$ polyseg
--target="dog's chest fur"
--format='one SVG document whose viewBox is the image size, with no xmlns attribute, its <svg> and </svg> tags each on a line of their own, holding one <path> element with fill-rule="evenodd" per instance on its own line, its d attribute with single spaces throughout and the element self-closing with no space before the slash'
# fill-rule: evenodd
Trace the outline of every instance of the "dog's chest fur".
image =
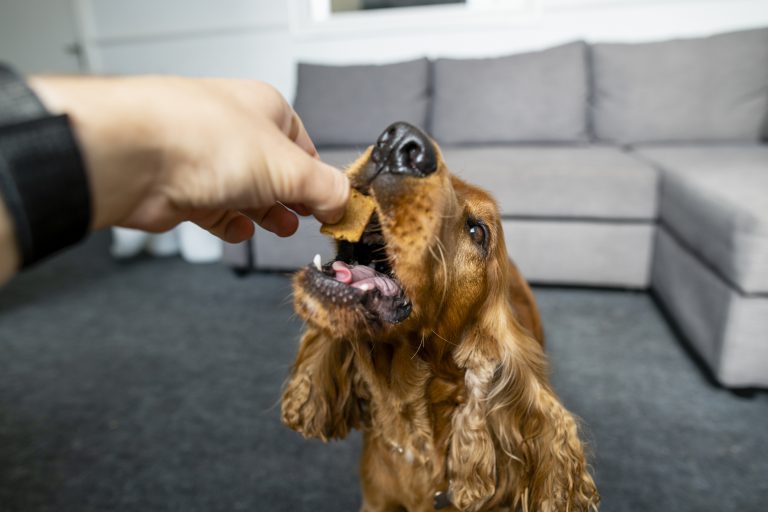
<svg viewBox="0 0 768 512">
<path fill-rule="evenodd" d="M 449 354 L 435 353 L 427 345 L 413 346 L 409 344 L 373 344 L 361 343 L 356 352 L 355 365 L 365 389 L 360 394 L 367 398 L 369 416 L 365 429 L 365 440 L 363 464 L 381 464 L 383 458 L 397 473 L 408 477 L 403 481 L 422 480 L 417 487 L 424 489 L 423 483 L 427 483 L 428 487 L 439 486 L 445 481 L 445 460 L 452 429 L 452 420 L 455 409 L 465 401 L 464 372 L 456 366 Z"/>
</svg>

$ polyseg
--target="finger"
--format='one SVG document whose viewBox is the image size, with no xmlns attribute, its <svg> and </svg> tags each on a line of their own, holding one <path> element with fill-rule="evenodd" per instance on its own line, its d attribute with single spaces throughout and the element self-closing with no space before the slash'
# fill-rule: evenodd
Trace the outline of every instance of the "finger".
<svg viewBox="0 0 768 512">
<path fill-rule="evenodd" d="M 311 210 L 306 206 L 300 203 L 289 203 L 284 205 L 298 214 L 305 217 L 311 215 Z"/>
<path fill-rule="evenodd" d="M 287 237 L 293 235 L 298 228 L 298 219 L 296 215 L 283 205 L 276 202 L 273 206 L 267 208 L 242 210 L 243 212 L 256 222 L 263 228 L 268 230 L 282 237 Z"/>
<path fill-rule="evenodd" d="M 231 220 L 226 227 L 222 239 L 229 243 L 239 243 L 250 239 L 254 236 L 255 228 L 253 221 L 245 215 L 239 215 Z"/>
<path fill-rule="evenodd" d="M 285 132 L 289 139 L 293 141 L 297 145 L 303 149 L 306 153 L 315 158 L 319 158 L 319 155 L 315 146 L 297 113 L 290 107 L 287 107 L 290 109 L 290 120 L 287 132 Z"/>
<path fill-rule="evenodd" d="M 273 172 L 273 182 L 275 199 L 286 204 L 303 204 L 320 222 L 333 223 L 338 222 L 342 216 L 350 191 L 349 181 L 345 174 L 331 166 L 308 156 L 304 153 L 296 150 L 292 144 L 286 142 L 286 147 L 281 151 L 274 151 L 274 155 L 284 156 L 271 162 L 270 168 Z"/>
<path fill-rule="evenodd" d="M 230 210 L 214 210 L 193 213 L 188 217 L 191 221 L 223 240 L 230 243 L 238 243 L 251 238 L 254 233 L 254 229 L 253 222 L 246 216 L 236 211 Z"/>
<path fill-rule="evenodd" d="M 320 222 L 333 224 L 342 219 L 350 193 L 350 184 L 346 175 L 340 171 L 328 165 L 318 161 L 320 171 L 306 174 L 302 176 L 302 185 L 299 189 L 303 191 L 302 202 Z"/>
</svg>

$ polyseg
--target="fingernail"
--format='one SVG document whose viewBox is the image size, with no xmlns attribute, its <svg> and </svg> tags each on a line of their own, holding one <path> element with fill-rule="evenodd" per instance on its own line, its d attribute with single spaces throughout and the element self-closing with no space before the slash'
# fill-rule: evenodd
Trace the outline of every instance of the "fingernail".
<svg viewBox="0 0 768 512">
<path fill-rule="evenodd" d="M 334 169 L 335 175 L 333 190 L 333 200 L 332 207 L 320 213 L 327 223 L 336 223 L 342 219 L 350 193 L 350 185 L 347 176 L 341 171 Z"/>
<path fill-rule="evenodd" d="M 344 213 L 344 209 L 326 210 L 316 210 L 313 214 L 318 220 L 324 223 L 329 224 L 334 224 L 340 221 Z"/>
</svg>

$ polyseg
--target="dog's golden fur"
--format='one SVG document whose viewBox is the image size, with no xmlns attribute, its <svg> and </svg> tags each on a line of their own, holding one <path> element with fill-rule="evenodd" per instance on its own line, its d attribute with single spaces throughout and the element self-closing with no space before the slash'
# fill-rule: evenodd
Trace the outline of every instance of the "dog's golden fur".
<svg viewBox="0 0 768 512">
<path fill-rule="evenodd" d="M 363 430 L 364 444 L 360 471 L 363 495 L 362 511 L 433 511 L 433 493 L 446 490 L 452 502 L 448 510 L 475 511 L 581 511 L 597 509 L 599 497 L 589 472 L 576 420 L 560 403 L 549 382 L 539 314 L 528 285 L 508 257 L 497 207 L 489 194 L 452 176 L 440 156 L 437 171 L 426 177 L 388 177 L 371 189 L 386 245 L 386 256 L 413 306 L 411 315 L 400 324 L 373 325 L 355 308 L 329 303 L 306 291 L 306 268 L 294 280 L 295 307 L 308 324 L 282 398 L 283 423 L 307 437 L 325 440 L 345 437 L 352 428 Z M 478 220 L 488 228 L 485 251 L 468 234 L 468 219 Z M 370 149 L 347 171 L 354 187 L 359 185 L 359 174 L 370 158 Z"/>
</svg>

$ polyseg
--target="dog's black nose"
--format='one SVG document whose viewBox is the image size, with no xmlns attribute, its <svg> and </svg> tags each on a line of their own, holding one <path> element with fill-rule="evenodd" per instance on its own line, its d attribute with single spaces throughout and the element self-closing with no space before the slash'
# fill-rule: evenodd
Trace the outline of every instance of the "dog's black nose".
<svg viewBox="0 0 768 512">
<path fill-rule="evenodd" d="M 437 170 L 437 153 L 429 137 L 416 127 L 404 122 L 396 122 L 389 126 L 378 138 L 371 157 L 376 167 L 377 174 L 381 172 L 422 177 L 428 176 Z"/>
</svg>

